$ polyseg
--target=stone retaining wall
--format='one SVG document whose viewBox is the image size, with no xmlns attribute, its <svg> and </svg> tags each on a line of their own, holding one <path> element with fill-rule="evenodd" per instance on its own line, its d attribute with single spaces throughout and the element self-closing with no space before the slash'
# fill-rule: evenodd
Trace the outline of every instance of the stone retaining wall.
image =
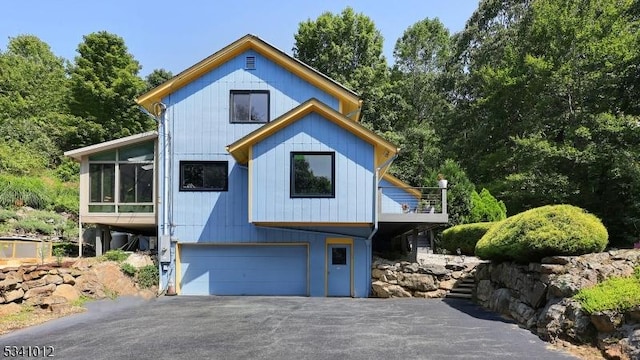
<svg viewBox="0 0 640 360">
<path fill-rule="evenodd" d="M 80 259 L 70 266 L 57 267 L 50 265 L 36 265 L 7 268 L 0 269 L 0 316 L 19 312 L 22 305 L 30 305 L 60 313 L 70 307 L 73 302 L 83 295 L 96 299 L 121 295 L 140 295 L 148 297 L 153 295 L 153 291 L 138 289 L 132 280 L 122 273 L 118 264 L 114 262 L 98 262 L 94 259 Z"/>
<path fill-rule="evenodd" d="M 372 265 L 372 297 L 386 298 L 401 297 L 442 298 L 462 279 L 469 276 L 473 276 L 477 263 L 452 263 L 444 265 L 436 264 L 421 264 L 404 261 L 400 262 L 391 261 L 380 258 L 374 258 Z"/>
<path fill-rule="evenodd" d="M 634 267 L 640 265 L 640 250 L 622 250 L 572 257 L 551 257 L 543 259 L 541 263 L 522 265 L 512 263 L 480 264 L 475 271 L 476 285 L 475 298 L 481 306 L 510 317 L 545 340 L 553 342 L 560 340 L 568 341 L 577 344 L 592 344 L 598 346 L 607 357 L 640 359 L 640 307 L 624 313 L 607 312 L 590 315 L 583 311 L 580 304 L 571 298 L 582 288 L 594 285 L 608 278 L 616 276 L 629 276 L 633 274 Z"/>
</svg>

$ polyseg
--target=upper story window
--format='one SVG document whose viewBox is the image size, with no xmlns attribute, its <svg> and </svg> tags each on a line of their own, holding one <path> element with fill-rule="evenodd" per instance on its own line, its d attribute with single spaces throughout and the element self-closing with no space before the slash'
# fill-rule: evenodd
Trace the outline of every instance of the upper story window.
<svg viewBox="0 0 640 360">
<path fill-rule="evenodd" d="M 291 152 L 291 183 L 290 198 L 335 198 L 335 152 Z"/>
<path fill-rule="evenodd" d="M 180 161 L 180 191 L 228 191 L 228 161 Z"/>
<path fill-rule="evenodd" d="M 233 123 L 265 123 L 269 121 L 269 90 L 232 90 L 230 94 L 230 121 Z"/>
</svg>

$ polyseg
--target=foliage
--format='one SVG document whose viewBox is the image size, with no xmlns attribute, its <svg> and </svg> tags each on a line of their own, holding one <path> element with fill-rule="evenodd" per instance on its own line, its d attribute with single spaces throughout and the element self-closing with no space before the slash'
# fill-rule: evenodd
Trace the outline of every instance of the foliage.
<svg viewBox="0 0 640 360">
<path fill-rule="evenodd" d="M 56 261 L 58 266 L 61 266 L 63 257 L 67 255 L 65 249 L 62 247 L 54 247 L 52 253 L 55 258 L 56 256 Z"/>
<path fill-rule="evenodd" d="M 21 176 L 32 175 L 36 174 L 46 167 L 48 161 L 38 151 L 17 141 L 13 140 L 6 141 L 0 136 L 0 170 L 4 173 L 12 174 Z"/>
<path fill-rule="evenodd" d="M 92 298 L 84 294 L 81 294 L 80 297 L 72 302 L 71 303 L 72 306 L 81 307 L 82 307 L 88 302 L 93 300 Z"/>
<path fill-rule="evenodd" d="M 383 124 L 378 103 L 380 99 L 384 97 L 388 83 L 388 68 L 382 52 L 383 48 L 383 37 L 370 18 L 347 7 L 339 15 L 328 12 L 322 14 L 315 20 L 310 19 L 300 23 L 295 38 L 295 43 L 293 49 L 293 56 L 340 83 L 359 93 L 364 101 L 361 116 L 364 122 L 371 124 L 374 129 L 388 129 L 388 124 Z"/>
<path fill-rule="evenodd" d="M 0 223 L 6 222 L 11 219 L 18 219 L 18 217 L 15 211 L 3 209 L 0 209 Z"/>
<path fill-rule="evenodd" d="M 55 229 L 54 225 L 35 219 L 31 218 L 26 218 L 24 219 L 20 219 L 15 225 L 15 230 L 24 232 L 25 233 L 30 234 L 52 235 L 55 233 Z"/>
<path fill-rule="evenodd" d="M 71 70 L 71 98 L 70 107 L 72 114 L 82 119 L 76 126 L 80 128 L 81 137 L 75 141 L 83 145 L 95 143 L 118 138 L 142 132 L 153 128 L 154 122 L 139 111 L 134 102 L 134 98 L 146 88 L 145 82 L 138 76 L 140 65 L 128 51 L 123 38 L 116 35 L 103 31 L 84 36 L 83 42 L 79 44 L 77 51 L 79 53 Z"/>
<path fill-rule="evenodd" d="M 61 249 L 64 254 L 64 256 L 69 256 L 73 257 L 78 255 L 78 244 L 73 242 L 56 242 L 54 243 L 53 244 L 53 253 L 55 254 L 56 249 Z"/>
<path fill-rule="evenodd" d="M 168 80 L 172 78 L 173 76 L 172 72 L 162 68 L 160 69 L 154 69 L 151 73 L 147 75 L 145 79 L 146 87 L 146 92 L 158 86 Z"/>
<path fill-rule="evenodd" d="M 55 176 L 60 180 L 64 182 L 79 182 L 80 164 L 74 160 L 64 157 L 55 170 Z"/>
<path fill-rule="evenodd" d="M 640 19 L 633 10 L 634 0 L 503 1 L 485 0 L 467 23 L 465 30 L 457 36 L 456 56 L 452 61 L 455 71 L 450 100 L 456 107 L 449 120 L 444 141 L 475 182 L 486 187 L 503 200 L 511 211 L 517 212 L 546 204 L 573 203 L 601 217 L 611 233 L 613 243 L 619 246 L 630 245 L 637 236 L 640 225 L 640 207 L 636 200 L 640 194 L 640 147 L 640 129 L 637 125 L 640 113 L 637 103 L 638 73 L 637 61 L 640 57 Z"/>
<path fill-rule="evenodd" d="M 611 278 L 606 280 L 592 287 L 582 289 L 573 297 L 580 302 L 584 310 L 590 314 L 609 310 L 622 312 L 636 307 L 640 305 L 640 278 L 636 276 L 631 277 Z M 636 273 L 640 271 L 640 268 L 636 268 Z"/>
<path fill-rule="evenodd" d="M 114 250 L 110 250 L 106 252 L 103 256 L 104 259 L 108 261 L 112 261 L 121 262 L 127 259 L 130 255 L 131 254 L 120 249 L 116 249 Z"/>
<path fill-rule="evenodd" d="M 607 230 L 598 218 L 582 209 L 571 205 L 550 205 L 529 210 L 510 217 L 492 227 L 476 244 L 475 252 L 480 258 L 498 261 L 513 261 L 524 263 L 540 261 L 543 257 L 559 255 L 579 255 L 592 252 L 601 252 L 607 244 L 608 236 Z"/>
<path fill-rule="evenodd" d="M 462 224 L 451 227 L 443 231 L 441 240 L 439 241 L 438 246 L 445 249 L 451 253 L 456 254 L 459 248 L 462 254 L 473 256 L 475 253 L 476 244 L 495 223 L 493 222 L 479 222 L 481 223 Z"/>
<path fill-rule="evenodd" d="M 503 201 L 499 201 L 494 197 L 493 197 L 487 189 L 483 188 L 479 194 L 474 190 L 471 195 L 471 212 L 468 220 L 471 222 L 493 222 L 506 219 L 506 207 Z"/>
<path fill-rule="evenodd" d="M 0 206 L 5 207 L 19 206 L 24 205 L 39 209 L 45 207 L 50 201 L 45 185 L 41 179 L 33 177 L 21 177 L 10 175 L 0 175 Z"/>
<path fill-rule="evenodd" d="M 134 277 L 136 274 L 137 273 L 137 269 L 132 265 L 128 263 L 122 263 L 120 267 L 121 271 L 125 274 L 130 277 Z"/>
<path fill-rule="evenodd" d="M 474 186 L 458 163 L 448 158 L 441 166 L 436 169 L 430 171 L 423 186 L 436 186 L 438 177 L 438 174 L 443 174 L 448 181 L 447 199 L 447 203 L 449 218 L 449 225 L 457 225 L 467 223 L 470 215 L 471 207 L 471 195 L 474 190 Z"/>
<path fill-rule="evenodd" d="M 159 271 L 157 265 L 149 265 L 142 267 L 138 270 L 137 281 L 139 285 L 143 288 L 149 288 L 158 285 L 159 277 Z"/>
</svg>

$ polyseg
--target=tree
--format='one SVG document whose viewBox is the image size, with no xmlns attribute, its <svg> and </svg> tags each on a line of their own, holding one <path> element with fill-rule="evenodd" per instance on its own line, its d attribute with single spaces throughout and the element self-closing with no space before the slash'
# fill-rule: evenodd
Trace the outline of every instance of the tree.
<svg viewBox="0 0 640 360">
<path fill-rule="evenodd" d="M 315 20 L 308 20 L 300 23 L 295 38 L 293 53 L 295 57 L 342 84 L 359 93 L 364 101 L 362 112 L 363 121 L 369 123 L 375 130 L 389 130 L 389 125 L 383 121 L 384 116 L 380 112 L 378 101 L 385 95 L 384 89 L 388 82 L 388 70 L 385 58 L 382 53 L 383 37 L 371 19 L 363 14 L 354 12 L 353 8 L 347 7 L 339 15 L 328 12 L 323 13 Z"/>
<path fill-rule="evenodd" d="M 634 0 L 504 1 L 483 1 L 458 40 L 458 59 L 464 74 L 455 89 L 456 111 L 448 128 L 449 139 L 461 162 L 473 179 L 503 199 L 510 210 L 517 212 L 546 204 L 569 203 L 582 207 L 601 217 L 611 233 L 611 242 L 615 245 L 629 244 L 636 238 L 640 220 L 639 205 L 631 199 L 637 198 L 640 178 L 638 161 L 640 150 L 635 144 L 640 143 L 638 108 L 632 99 L 635 91 L 631 77 L 638 67 L 630 67 L 632 59 L 638 59 L 638 19 L 632 10 Z"/>
<path fill-rule="evenodd" d="M 471 196 L 475 188 L 474 184 L 470 181 L 465 172 L 457 162 L 451 159 L 447 159 L 437 168 L 430 171 L 426 177 L 423 186 L 434 186 L 437 182 L 438 175 L 441 174 L 448 180 L 447 200 L 449 219 L 448 225 L 452 226 L 467 223 L 471 212 Z"/>
<path fill-rule="evenodd" d="M 392 129 L 398 134 L 398 143 L 401 147 L 402 151 L 394 164 L 394 173 L 403 180 L 413 184 L 422 184 L 427 171 L 437 166 L 441 159 L 440 138 L 436 130 L 443 130 L 443 120 L 449 110 L 449 106 L 443 85 L 446 75 L 446 64 L 450 57 L 451 39 L 448 31 L 438 19 L 424 19 L 410 26 L 396 42 L 394 53 L 395 63 L 392 79 L 392 91 L 399 97 L 393 101 L 397 104 L 392 109 L 396 114 L 391 124 Z"/>
<path fill-rule="evenodd" d="M 471 195 L 471 202 L 470 215 L 467 221 L 471 223 L 486 222 L 493 222 L 503 220 L 506 218 L 507 210 L 503 201 L 498 201 L 487 189 L 483 188 L 479 194 L 474 190 Z"/>
<path fill-rule="evenodd" d="M 154 88 L 168 80 L 172 78 L 173 76 L 172 72 L 162 68 L 160 69 L 154 69 L 151 73 L 147 75 L 145 79 L 146 85 L 146 92 Z"/>
<path fill-rule="evenodd" d="M 154 125 L 151 119 L 141 113 L 134 103 L 134 98 L 146 88 L 145 82 L 138 76 L 140 65 L 128 51 L 123 39 L 116 35 L 102 31 L 84 36 L 83 42 L 79 44 L 77 51 L 79 53 L 71 70 L 71 95 L 70 107 L 73 114 L 83 119 L 76 124 L 87 137 L 79 139 L 81 146 L 126 136 L 152 129 Z M 84 129 L 93 129 L 85 133 Z"/>
</svg>

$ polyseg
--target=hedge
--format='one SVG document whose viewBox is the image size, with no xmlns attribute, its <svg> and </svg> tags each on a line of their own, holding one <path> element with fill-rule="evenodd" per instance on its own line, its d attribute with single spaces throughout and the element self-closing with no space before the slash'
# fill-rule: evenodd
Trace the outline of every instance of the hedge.
<svg viewBox="0 0 640 360">
<path fill-rule="evenodd" d="M 452 253 L 456 254 L 458 247 L 463 255 L 474 255 L 476 244 L 482 237 L 496 222 L 481 222 L 479 223 L 473 223 L 454 226 L 443 231 L 441 239 L 438 245 Z"/>
<path fill-rule="evenodd" d="M 483 259 L 498 261 L 515 261 L 520 263 L 537 262 L 546 256 L 563 255 L 577 255 L 603 251 L 608 241 L 608 233 L 600 219 L 580 208 L 569 205 L 550 205 L 529 210 L 510 217 L 492 227 L 476 244 L 475 254 Z"/>
</svg>

